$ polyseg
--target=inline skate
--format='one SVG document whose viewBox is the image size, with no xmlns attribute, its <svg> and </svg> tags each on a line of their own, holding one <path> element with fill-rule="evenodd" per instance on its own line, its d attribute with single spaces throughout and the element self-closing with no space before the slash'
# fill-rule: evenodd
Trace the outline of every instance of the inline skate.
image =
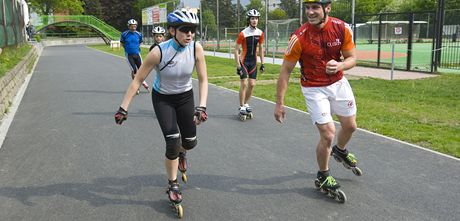
<svg viewBox="0 0 460 221">
<path fill-rule="evenodd" d="M 187 183 L 187 177 L 186 173 L 187 169 L 187 163 L 186 152 L 180 152 L 179 155 L 179 159 L 178 170 L 182 173 L 182 177 L 181 177 L 184 183 Z"/>
<path fill-rule="evenodd" d="M 252 119 L 253 117 L 252 109 L 248 104 L 244 104 L 246 105 L 240 107 L 239 110 L 239 119 L 242 121 L 246 121 L 248 119 Z"/>
<path fill-rule="evenodd" d="M 338 145 L 334 145 L 334 146 L 332 149 L 331 154 L 337 162 L 342 163 L 345 168 L 350 169 L 351 169 L 353 173 L 357 176 L 361 176 L 362 174 L 362 170 L 358 167 L 357 166 L 357 160 L 355 156 L 347 151 L 344 152 L 340 150 L 337 146 Z"/>
<path fill-rule="evenodd" d="M 341 203 L 345 203 L 347 200 L 345 193 L 341 190 L 340 191 L 340 186 L 334 178 L 326 173 L 326 174 L 323 175 L 318 175 L 318 177 L 315 181 L 315 187 L 322 192 L 326 194 L 335 200 L 336 200 Z M 318 172 L 318 174 L 322 173 Z"/>
<path fill-rule="evenodd" d="M 175 212 L 178 217 L 178 218 L 182 218 L 184 214 L 183 207 L 181 206 L 182 198 L 182 194 L 180 190 L 179 184 L 176 179 L 175 181 L 168 181 L 169 183 L 166 193 L 167 193 L 171 204 L 171 207 Z"/>
</svg>

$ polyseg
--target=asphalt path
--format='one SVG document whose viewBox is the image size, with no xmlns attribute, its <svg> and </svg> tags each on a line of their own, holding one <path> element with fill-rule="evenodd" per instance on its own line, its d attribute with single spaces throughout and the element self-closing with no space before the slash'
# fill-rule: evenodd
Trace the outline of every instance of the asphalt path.
<svg viewBox="0 0 460 221">
<path fill-rule="evenodd" d="M 121 126 L 116 125 L 113 118 L 130 80 L 129 69 L 124 59 L 81 46 L 45 47 L 0 150 L 0 220 L 31 220 L 38 221 L 69 220 L 102 221 L 125 220 L 176 220 L 165 194 L 167 182 L 164 169 L 164 141 L 153 111 L 150 95 L 143 91 L 131 103 L 128 120 Z M 289 108 L 285 124 L 278 124 L 273 117 L 274 104 L 261 99 L 252 98 L 255 118 L 245 122 L 238 121 L 237 113 L 238 93 L 210 85 L 208 105 L 209 120 L 198 127 L 198 146 L 188 154 L 191 165 L 188 172 L 189 183 L 183 185 L 185 220 L 460 220 L 460 161 L 397 141 L 360 130 L 356 132 L 349 145 L 350 150 L 357 156 L 364 175 L 359 178 L 332 159 L 331 172 L 340 183 L 348 198 L 346 204 L 340 204 L 316 190 L 314 185 L 317 169 L 315 151 L 318 134 L 307 113 Z"/>
</svg>

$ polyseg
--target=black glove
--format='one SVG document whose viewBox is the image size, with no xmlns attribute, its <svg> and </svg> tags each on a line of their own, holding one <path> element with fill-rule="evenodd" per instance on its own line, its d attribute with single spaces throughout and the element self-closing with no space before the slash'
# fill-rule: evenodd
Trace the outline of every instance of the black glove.
<svg viewBox="0 0 460 221">
<path fill-rule="evenodd" d="M 201 122 L 205 122 L 207 119 L 206 107 L 198 106 L 200 107 L 195 107 L 194 120 L 196 124 L 200 124 Z"/>
<path fill-rule="evenodd" d="M 264 64 L 261 64 L 260 69 L 261 72 L 265 72 L 265 69 Z"/>
<path fill-rule="evenodd" d="M 238 68 L 237 66 L 237 73 L 236 71 L 237 75 L 239 75 L 240 76 L 244 74 L 243 68 L 241 67 Z"/>
<path fill-rule="evenodd" d="M 128 112 L 121 107 L 118 108 L 120 109 L 116 112 L 114 118 L 115 116 L 115 122 L 120 125 L 127 119 L 128 113 Z"/>
<path fill-rule="evenodd" d="M 241 78 L 246 78 L 248 77 L 248 73 L 247 73 L 246 69 L 245 69 L 242 67 L 238 68 L 237 69 L 237 73 L 240 77 Z"/>
</svg>

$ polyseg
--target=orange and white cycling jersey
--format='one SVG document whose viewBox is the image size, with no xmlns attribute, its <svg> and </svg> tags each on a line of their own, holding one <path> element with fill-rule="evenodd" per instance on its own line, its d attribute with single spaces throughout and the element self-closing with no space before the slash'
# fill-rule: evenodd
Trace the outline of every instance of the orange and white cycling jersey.
<svg viewBox="0 0 460 221">
<path fill-rule="evenodd" d="M 351 51 L 354 47 L 352 32 L 348 24 L 337 18 L 329 17 L 324 27 L 321 29 L 309 23 L 304 24 L 292 34 L 287 48 L 284 57 L 285 60 L 293 62 L 299 61 L 301 68 L 301 84 L 305 87 L 317 87 L 330 85 L 342 79 L 343 75 L 343 71 L 339 71 L 333 75 L 328 75 L 326 72 L 326 63 L 331 60 L 341 61 L 342 54 L 341 51 Z"/>
<path fill-rule="evenodd" d="M 258 44 L 263 44 L 264 40 L 264 33 L 258 28 L 253 28 L 249 26 L 242 30 L 239 34 L 236 43 L 242 45 L 241 63 L 247 65 L 251 66 L 256 65 L 257 61 L 257 50 Z"/>
</svg>

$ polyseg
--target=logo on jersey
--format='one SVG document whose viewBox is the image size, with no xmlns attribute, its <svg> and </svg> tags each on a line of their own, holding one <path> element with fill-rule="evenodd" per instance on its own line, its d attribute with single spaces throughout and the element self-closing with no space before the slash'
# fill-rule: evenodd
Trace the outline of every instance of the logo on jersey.
<svg viewBox="0 0 460 221">
<path fill-rule="evenodd" d="M 342 45 L 341 41 L 339 40 L 341 39 L 337 39 L 333 42 L 327 42 L 327 47 L 330 47 L 328 48 L 332 47 L 336 47 Z"/>
<path fill-rule="evenodd" d="M 166 63 L 167 62 L 163 62 L 166 64 L 163 66 L 173 67 L 178 63 L 172 60 L 170 60 L 170 61 Z"/>
</svg>

